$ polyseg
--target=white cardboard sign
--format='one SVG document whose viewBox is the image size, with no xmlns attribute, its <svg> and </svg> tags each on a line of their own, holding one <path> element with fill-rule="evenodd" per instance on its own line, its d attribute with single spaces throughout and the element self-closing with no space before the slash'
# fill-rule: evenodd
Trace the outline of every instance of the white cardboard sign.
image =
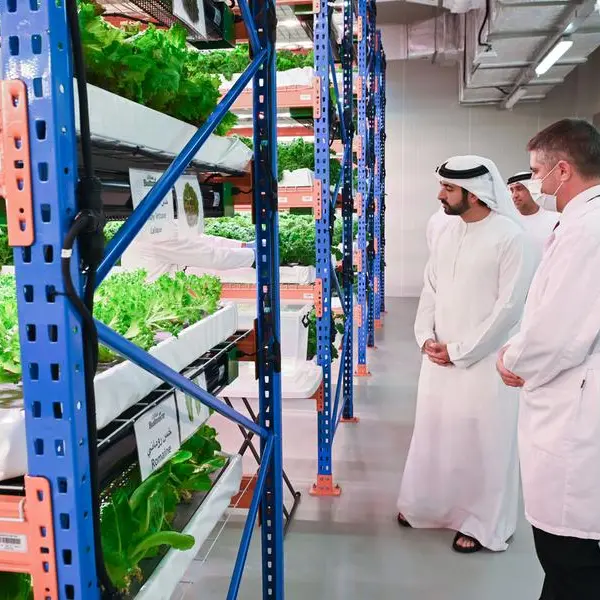
<svg viewBox="0 0 600 600">
<path fill-rule="evenodd" d="M 147 241 L 156 241 L 170 239 L 174 237 L 176 231 L 173 200 L 173 194 L 171 190 L 162 200 L 160 204 L 149 218 L 142 228 L 140 234 Z M 159 179 L 162 174 L 161 172 L 134 169 L 130 169 L 129 173 L 132 202 L 135 209 L 138 206 Z"/>
<path fill-rule="evenodd" d="M 146 479 L 157 469 L 164 465 L 179 449 L 181 445 L 178 426 L 175 394 L 172 394 L 155 407 L 144 414 L 134 425 L 142 481 Z"/>
</svg>

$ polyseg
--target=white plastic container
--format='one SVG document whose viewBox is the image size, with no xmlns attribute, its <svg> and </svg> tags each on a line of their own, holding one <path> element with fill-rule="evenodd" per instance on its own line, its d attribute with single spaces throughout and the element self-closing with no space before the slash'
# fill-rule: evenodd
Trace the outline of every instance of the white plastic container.
<svg viewBox="0 0 600 600">
<path fill-rule="evenodd" d="M 280 306 L 281 324 L 281 352 L 282 358 L 291 359 L 299 361 L 306 361 L 308 337 L 308 329 L 302 322 L 312 309 L 312 304 L 286 304 L 282 303 Z M 256 317 L 256 307 L 255 303 L 248 303 L 237 303 L 238 311 L 238 326 L 242 329 L 252 329 L 254 320 Z"/>
</svg>

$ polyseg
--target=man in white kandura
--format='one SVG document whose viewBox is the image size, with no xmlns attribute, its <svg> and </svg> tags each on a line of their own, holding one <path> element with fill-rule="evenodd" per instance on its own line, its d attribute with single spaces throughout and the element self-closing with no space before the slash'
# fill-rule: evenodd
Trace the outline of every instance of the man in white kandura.
<svg viewBox="0 0 600 600">
<path fill-rule="evenodd" d="M 539 193 L 534 195 L 529 189 L 532 179 L 531 171 L 516 173 L 507 181 L 515 206 L 522 216 L 522 222 L 526 230 L 530 235 L 540 260 L 547 241 L 558 221 L 558 216 L 555 208 L 547 210 L 539 205 L 548 203 L 549 198 Z"/>
<path fill-rule="evenodd" d="M 143 268 L 148 272 L 148 281 L 153 281 L 161 275 L 167 273 L 175 273 L 179 271 L 187 271 L 194 274 L 195 269 L 204 269 L 227 270 L 253 266 L 255 262 L 255 247 L 254 242 L 241 242 L 220 237 L 201 234 L 195 237 L 180 239 L 178 235 L 177 218 L 172 235 L 169 239 L 154 241 L 142 238 L 135 238 L 123 255 L 122 260 L 122 267 L 128 270 Z"/>
<path fill-rule="evenodd" d="M 457 531 L 452 547 L 459 553 L 473 553 L 484 547 L 493 551 L 504 551 L 516 527 L 518 507 L 517 406 L 518 394 L 509 392 L 495 373 L 496 355 L 519 322 L 534 269 L 528 235 L 523 228 L 507 187 L 493 162 L 477 156 L 456 156 L 436 170 L 441 186 L 439 198 L 447 214 L 455 218 L 441 233 L 427 266 L 415 326 L 417 341 L 424 354 L 419 383 L 415 423 L 398 502 L 398 522 L 406 527 L 451 529 Z"/>
<path fill-rule="evenodd" d="M 536 551 L 546 575 L 541 600 L 598 600 L 600 596 L 600 200 L 600 133 L 590 124 L 582 120 L 567 119 L 554 124 L 535 136 L 528 146 L 533 177 L 542 191 L 555 196 L 561 219 L 549 242 L 530 289 L 520 330 L 500 353 L 498 369 L 507 386 L 522 387 L 519 420 L 519 447 L 526 516 L 533 526 Z"/>
<path fill-rule="evenodd" d="M 426 229 L 426 236 L 429 253 L 433 252 L 433 247 L 439 236 L 448 223 L 452 221 L 451 216 L 447 215 L 442 204 L 436 212 L 429 218 Z"/>
</svg>

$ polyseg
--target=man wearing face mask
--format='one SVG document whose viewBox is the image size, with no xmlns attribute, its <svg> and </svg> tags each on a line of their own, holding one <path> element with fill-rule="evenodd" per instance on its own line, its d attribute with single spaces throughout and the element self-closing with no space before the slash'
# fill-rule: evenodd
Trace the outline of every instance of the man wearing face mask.
<svg viewBox="0 0 600 600">
<path fill-rule="evenodd" d="M 438 168 L 439 198 L 448 221 L 433 244 L 415 322 L 415 335 L 423 356 L 418 393 L 416 419 L 398 501 L 398 522 L 404 527 L 447 529 L 457 531 L 452 547 L 458 553 L 471 553 L 486 548 L 493 551 L 504 551 L 515 529 L 518 511 L 518 460 L 516 442 L 518 394 L 507 390 L 495 373 L 496 355 L 519 322 L 534 268 L 528 238 L 503 179 L 493 161 L 477 156 L 455 156 Z"/>
<path fill-rule="evenodd" d="M 550 240 L 529 292 L 520 332 L 511 339 L 499 355 L 497 368 L 506 386 L 522 388 L 519 421 L 519 445 L 526 515 L 533 527 L 537 553 L 546 575 L 541 600 L 597 600 L 600 596 L 600 188 L 600 133 L 590 124 L 582 120 L 568 119 L 556 123 L 539 133 L 529 142 L 530 162 L 534 180 L 541 182 L 541 192 L 555 196 L 560 220 Z"/>
<path fill-rule="evenodd" d="M 541 208 L 540 204 L 549 204 L 549 197 L 530 191 L 529 187 L 536 188 L 537 180 L 532 181 L 531 171 L 514 174 L 507 182 L 515 206 L 522 216 L 522 223 L 530 235 L 538 254 L 538 258 L 541 259 L 544 247 L 558 220 L 558 215 L 554 212 Z"/>
</svg>

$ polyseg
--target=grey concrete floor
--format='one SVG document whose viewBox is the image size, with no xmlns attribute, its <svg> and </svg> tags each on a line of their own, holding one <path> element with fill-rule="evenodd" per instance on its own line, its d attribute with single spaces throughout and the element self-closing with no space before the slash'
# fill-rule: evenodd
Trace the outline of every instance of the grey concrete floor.
<svg viewBox="0 0 600 600">
<path fill-rule="evenodd" d="M 501 554 L 481 553 L 471 556 L 460 556 L 450 550 L 453 532 L 404 530 L 396 525 L 396 498 L 413 425 L 419 358 L 412 335 L 412 325 L 416 304 L 413 300 L 389 299 L 383 329 L 377 332 L 377 349 L 369 352 L 368 364 L 373 377 L 356 382 L 356 411 L 361 423 L 340 425 L 334 445 L 334 478 L 343 490 L 339 498 L 313 498 L 307 493 L 316 476 L 316 417 L 314 403 L 305 401 L 284 403 L 284 460 L 288 474 L 303 496 L 295 521 L 286 539 L 285 552 L 286 596 L 287 600 L 538 600 L 542 576 L 534 554 L 529 527 L 523 518 L 509 550 Z M 193 563 L 173 598 L 177 600 L 225 598 L 240 539 L 242 520 L 235 516 L 226 525 L 205 561 L 203 556 Z M 243 600 L 261 599 L 260 535 L 256 530 L 239 596 Z M 227 450 L 234 450 L 239 444 L 239 434 L 218 423 Z"/>
</svg>

